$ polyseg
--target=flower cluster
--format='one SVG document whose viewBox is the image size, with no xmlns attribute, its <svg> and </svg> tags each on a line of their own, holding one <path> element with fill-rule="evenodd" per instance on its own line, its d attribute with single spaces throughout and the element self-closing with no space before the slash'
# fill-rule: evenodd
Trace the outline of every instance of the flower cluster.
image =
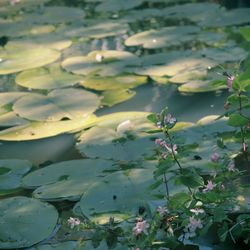
<svg viewBox="0 0 250 250">
<path fill-rule="evenodd" d="M 135 226 L 133 229 L 133 234 L 136 236 L 140 235 L 142 232 L 147 235 L 148 235 L 148 228 L 150 227 L 149 222 L 148 224 L 146 220 L 142 220 L 141 218 L 138 218 Z"/>
<path fill-rule="evenodd" d="M 71 230 L 72 229 L 76 226 L 79 226 L 81 223 L 81 221 L 77 218 L 70 217 L 67 221 L 70 226 Z"/>
<path fill-rule="evenodd" d="M 187 239 L 193 237 L 197 236 L 196 235 L 196 230 L 199 229 L 203 228 L 203 225 L 201 220 L 199 219 L 194 218 L 194 216 L 190 216 L 192 217 L 189 217 L 189 222 L 186 226 L 184 230 L 185 234 L 185 236 Z"/>
<path fill-rule="evenodd" d="M 164 152 L 162 154 L 162 158 L 165 160 L 168 155 L 168 154 L 172 154 L 177 155 L 178 151 L 177 153 L 177 146 L 175 143 L 174 145 L 168 144 L 165 140 L 161 139 L 159 139 L 159 138 L 155 140 L 155 144 L 159 146 L 163 149 L 164 149 Z"/>
<path fill-rule="evenodd" d="M 158 128 L 160 128 L 167 127 L 165 128 L 170 129 L 175 126 L 175 125 L 177 121 L 178 120 L 169 113 L 167 115 L 163 115 L 159 114 L 157 116 L 157 120 L 156 124 Z"/>
</svg>

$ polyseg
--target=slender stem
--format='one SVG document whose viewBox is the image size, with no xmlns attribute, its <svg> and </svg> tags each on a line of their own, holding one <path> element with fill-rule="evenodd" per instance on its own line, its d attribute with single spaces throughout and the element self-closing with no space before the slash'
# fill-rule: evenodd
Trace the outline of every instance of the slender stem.
<svg viewBox="0 0 250 250">
<path fill-rule="evenodd" d="M 168 181 L 166 175 L 166 173 L 164 173 L 164 179 L 166 191 L 167 200 L 169 200 L 169 194 Z"/>
<path fill-rule="evenodd" d="M 172 139 L 170 135 L 166 129 L 164 129 L 164 132 L 168 138 L 170 142 L 171 152 L 172 150 L 172 155 L 180 170 L 181 172 L 183 169 L 174 152 L 173 147 L 173 143 Z"/>
</svg>

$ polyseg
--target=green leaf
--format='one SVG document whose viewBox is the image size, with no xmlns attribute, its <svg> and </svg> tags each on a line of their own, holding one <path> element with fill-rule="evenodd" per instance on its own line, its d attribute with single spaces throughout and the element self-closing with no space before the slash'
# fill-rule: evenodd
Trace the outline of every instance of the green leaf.
<svg viewBox="0 0 250 250">
<path fill-rule="evenodd" d="M 155 124 L 156 124 L 156 123 L 158 119 L 157 120 L 157 115 L 153 113 L 153 114 L 148 115 L 147 118 L 149 121 Z"/>
<path fill-rule="evenodd" d="M 220 239 L 220 241 L 224 242 L 226 240 L 228 233 L 228 223 L 226 222 L 224 222 L 220 228 L 219 228 L 217 232 Z"/>
<path fill-rule="evenodd" d="M 11 169 L 4 167 L 0 167 L 0 175 L 3 175 L 11 171 Z"/>
<path fill-rule="evenodd" d="M 221 222 L 227 218 L 227 214 L 226 213 L 222 207 L 217 207 L 214 211 L 213 217 L 214 215 L 214 221 L 217 222 Z"/>
<path fill-rule="evenodd" d="M 192 199 L 191 198 L 189 194 L 182 192 L 180 192 L 172 196 L 171 197 L 169 201 L 169 206 L 175 210 L 182 209 L 183 209 L 183 208 L 187 203 L 188 202 Z"/>
<path fill-rule="evenodd" d="M 248 119 L 239 114 L 232 114 L 229 116 L 228 125 L 235 127 L 242 127 L 246 125 L 247 125 L 250 120 L 250 119 Z"/>
</svg>

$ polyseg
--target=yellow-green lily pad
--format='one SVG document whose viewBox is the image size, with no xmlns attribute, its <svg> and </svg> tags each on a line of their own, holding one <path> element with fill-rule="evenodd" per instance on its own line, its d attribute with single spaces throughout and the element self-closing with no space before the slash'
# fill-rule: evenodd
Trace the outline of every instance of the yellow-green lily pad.
<svg viewBox="0 0 250 250">
<path fill-rule="evenodd" d="M 91 127 L 96 120 L 95 116 L 90 116 L 90 117 L 74 120 L 59 121 L 51 122 L 32 122 L 29 124 L 18 126 L 0 131 L 0 140 L 7 141 L 18 141 L 35 140 L 55 136 L 64 133 L 69 133 L 86 128 Z"/>
<path fill-rule="evenodd" d="M 15 80 L 17 84 L 23 87 L 29 88 L 32 89 L 52 89 L 61 88 L 69 86 L 72 86 L 78 83 L 82 80 L 83 80 L 83 77 L 71 74 L 62 70 L 60 66 L 57 64 L 47 67 L 34 69 L 32 70 L 24 71 L 17 75 L 16 79 Z"/>
<path fill-rule="evenodd" d="M 55 61 L 60 58 L 60 54 L 58 51 L 46 48 L 40 48 L 42 47 L 35 48 L 31 48 L 29 49 L 21 46 L 19 47 L 18 45 L 18 47 L 10 49 L 4 49 L 0 50 L 0 75 L 14 73 L 43 66 L 51 63 Z"/>
<path fill-rule="evenodd" d="M 103 98 L 101 104 L 107 106 L 111 107 L 114 105 L 128 100 L 134 97 L 136 93 L 136 92 L 129 89 L 116 89 L 112 90 L 108 90 L 103 92 L 102 94 Z"/>
<path fill-rule="evenodd" d="M 146 83 L 147 81 L 147 77 L 143 76 L 131 75 L 119 75 L 121 76 L 105 77 L 101 77 L 95 76 L 91 77 L 86 77 L 81 83 L 81 85 L 87 88 L 97 90 L 104 90 L 125 89 L 134 88 L 136 87 Z"/>
<path fill-rule="evenodd" d="M 87 117 L 96 110 L 99 106 L 100 102 L 100 98 L 95 94 L 85 90 L 79 89 L 68 88 L 66 89 L 57 89 L 50 92 L 47 96 L 39 94 L 26 95 L 18 100 L 14 103 L 13 108 L 14 112 L 20 116 L 27 119 L 37 121 L 58 121 L 66 118 L 72 120 Z"/>
</svg>

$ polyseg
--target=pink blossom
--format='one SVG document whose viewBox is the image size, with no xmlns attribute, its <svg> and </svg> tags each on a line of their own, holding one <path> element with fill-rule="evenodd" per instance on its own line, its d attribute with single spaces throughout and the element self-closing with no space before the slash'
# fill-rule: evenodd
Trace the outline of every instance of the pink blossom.
<svg viewBox="0 0 250 250">
<path fill-rule="evenodd" d="M 216 184 L 213 184 L 213 183 L 210 179 L 207 183 L 207 184 L 203 190 L 203 192 L 205 192 L 210 191 L 214 189 L 215 186 L 216 188 Z"/>
<path fill-rule="evenodd" d="M 71 229 L 72 229 L 76 226 L 80 225 L 80 223 L 81 223 L 79 219 L 77 218 L 76 218 L 71 217 L 67 220 L 69 224 Z"/>
<path fill-rule="evenodd" d="M 232 85 L 233 85 L 233 81 L 235 77 L 231 75 L 228 75 L 227 79 L 227 83 L 228 89 L 230 92 L 233 90 Z"/>
<path fill-rule="evenodd" d="M 10 5 L 14 6 L 15 5 L 21 2 L 21 0 L 10 0 Z"/>
<path fill-rule="evenodd" d="M 171 149 L 171 145 L 167 144 L 166 144 L 164 145 L 167 150 L 169 153 L 173 153 L 175 156 L 177 153 L 177 146 L 175 143 Z"/>
<path fill-rule="evenodd" d="M 187 238 L 194 237 L 196 235 L 195 231 L 199 228 L 200 230 L 203 226 L 202 223 L 200 219 L 195 219 L 193 215 L 192 217 L 189 217 L 189 224 L 185 227 L 184 231 L 186 232 L 186 236 Z"/>
<path fill-rule="evenodd" d="M 210 158 L 212 162 L 218 162 L 220 157 L 218 153 L 214 152 L 211 156 Z"/>
<path fill-rule="evenodd" d="M 170 124 L 168 125 L 174 125 L 176 123 L 177 119 L 170 114 L 168 114 L 168 115 L 164 117 L 164 122 L 166 125 Z"/>
<path fill-rule="evenodd" d="M 148 221 L 144 220 L 142 221 L 140 218 L 136 223 L 135 227 L 133 229 L 133 234 L 136 236 L 140 235 L 142 232 L 147 235 L 148 235 L 148 231 L 146 230 L 151 226 L 146 222 Z"/>
</svg>

